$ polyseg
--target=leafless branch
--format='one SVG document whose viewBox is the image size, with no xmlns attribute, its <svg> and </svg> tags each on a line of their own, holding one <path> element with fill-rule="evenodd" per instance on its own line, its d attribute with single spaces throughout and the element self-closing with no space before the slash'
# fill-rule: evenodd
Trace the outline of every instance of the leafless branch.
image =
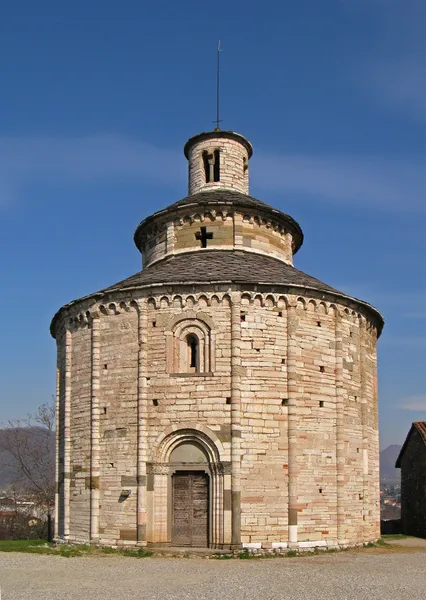
<svg viewBox="0 0 426 600">
<path fill-rule="evenodd" d="M 54 501 L 55 479 L 54 431 L 55 425 L 55 406 L 53 401 L 40 406 L 34 415 L 28 415 L 25 419 L 9 421 L 5 428 L 0 431 L 0 444 L 4 465 L 13 470 L 15 482 L 27 491 L 39 504 L 49 508 L 53 506 Z"/>
</svg>

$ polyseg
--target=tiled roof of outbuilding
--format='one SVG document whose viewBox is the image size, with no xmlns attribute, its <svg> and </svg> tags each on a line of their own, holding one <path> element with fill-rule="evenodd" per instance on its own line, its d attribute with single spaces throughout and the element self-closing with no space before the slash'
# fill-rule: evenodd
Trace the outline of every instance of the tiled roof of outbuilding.
<svg viewBox="0 0 426 600">
<path fill-rule="evenodd" d="M 426 447 L 426 421 L 421 421 L 419 422 L 413 422 L 408 434 L 401 449 L 395 465 L 396 468 L 401 468 L 401 460 L 406 448 L 410 438 L 413 432 L 416 431 L 420 434 L 422 440 Z"/>
<path fill-rule="evenodd" d="M 99 297 L 114 292 L 164 284 L 170 285 L 189 284 L 218 283 L 255 284 L 259 285 L 299 287 L 326 293 L 358 303 L 368 310 L 378 322 L 379 333 L 383 324 L 383 319 L 378 311 L 365 302 L 355 299 L 309 275 L 304 273 L 276 258 L 241 250 L 231 250 L 201 249 L 196 251 L 169 256 L 150 265 L 146 268 L 124 280 L 90 295 L 84 298 Z M 56 318 L 56 314 L 51 324 L 53 325 Z M 75 304 L 77 300 L 66 306 Z"/>
</svg>

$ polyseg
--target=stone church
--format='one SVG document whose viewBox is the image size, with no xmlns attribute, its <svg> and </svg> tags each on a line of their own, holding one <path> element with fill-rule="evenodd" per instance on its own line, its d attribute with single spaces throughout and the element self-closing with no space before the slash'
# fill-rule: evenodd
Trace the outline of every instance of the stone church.
<svg viewBox="0 0 426 600">
<path fill-rule="evenodd" d="M 63 306 L 53 318 L 50 330 L 57 343 L 57 455 L 56 540 L 123 546 L 274 549 L 347 546 L 379 538 L 379 459 L 376 342 L 384 323 L 378 311 L 366 302 L 351 297 L 293 267 L 293 256 L 301 247 L 304 233 L 292 217 L 249 195 L 249 161 L 253 151 L 249 140 L 236 132 L 216 130 L 191 137 L 183 149 L 189 165 L 189 195 L 141 221 L 133 238 L 142 256 L 143 269 L 127 279 Z"/>
</svg>

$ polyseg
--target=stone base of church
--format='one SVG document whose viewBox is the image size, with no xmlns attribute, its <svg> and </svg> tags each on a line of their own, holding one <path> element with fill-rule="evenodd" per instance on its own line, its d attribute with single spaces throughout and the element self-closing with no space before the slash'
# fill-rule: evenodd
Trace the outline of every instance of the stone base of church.
<svg viewBox="0 0 426 600">
<path fill-rule="evenodd" d="M 148 552 L 152 552 L 154 555 L 180 557 L 191 555 L 202 557 L 208 557 L 218 555 L 224 555 L 239 558 L 241 553 L 255 556 L 287 555 L 314 553 L 332 551 L 341 551 L 353 548 L 360 548 L 368 546 L 377 542 L 378 538 L 361 542 L 349 542 L 345 540 L 327 540 L 292 542 L 269 542 L 243 543 L 239 545 L 218 545 L 204 548 L 187 546 L 177 547 L 169 543 L 154 543 L 123 541 L 115 544 L 89 541 L 65 540 L 61 538 L 54 538 L 53 543 L 60 545 L 90 545 L 101 548 L 114 548 L 118 550 L 139 550 L 144 549 Z"/>
<path fill-rule="evenodd" d="M 291 551 L 304 552 L 335 550 L 344 550 L 352 548 L 364 547 L 377 542 L 378 538 L 359 542 L 349 542 L 346 540 L 323 540 L 313 541 L 291 542 L 256 543 L 242 543 L 242 550 L 255 555 L 274 554 L 286 554 Z"/>
</svg>

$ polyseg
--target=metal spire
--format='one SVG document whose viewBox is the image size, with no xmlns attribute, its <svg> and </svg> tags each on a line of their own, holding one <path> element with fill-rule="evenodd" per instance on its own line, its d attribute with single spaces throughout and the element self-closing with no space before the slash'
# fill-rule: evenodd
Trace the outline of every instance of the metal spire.
<svg viewBox="0 0 426 600">
<path fill-rule="evenodd" d="M 216 96 L 216 120 L 214 121 L 216 124 L 215 131 L 220 131 L 219 123 L 221 122 L 220 115 L 220 54 L 221 50 L 220 45 L 220 40 L 218 41 L 217 56 L 217 65 Z"/>
</svg>

